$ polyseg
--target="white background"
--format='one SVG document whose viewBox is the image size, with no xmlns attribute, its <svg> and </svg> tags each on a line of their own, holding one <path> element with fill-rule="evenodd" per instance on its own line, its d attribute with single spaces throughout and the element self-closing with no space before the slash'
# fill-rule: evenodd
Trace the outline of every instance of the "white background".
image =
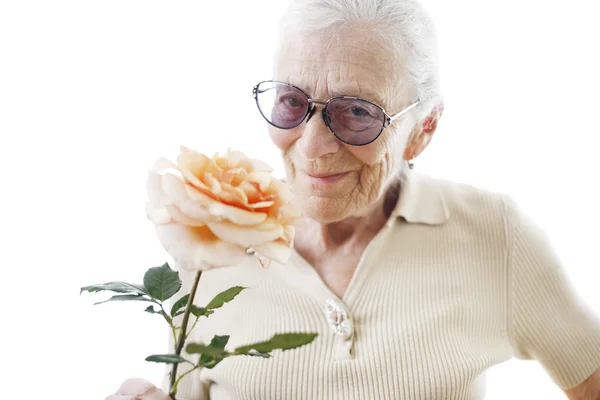
<svg viewBox="0 0 600 400">
<path fill-rule="evenodd" d="M 91 307 L 98 296 L 79 295 L 80 286 L 116 279 L 138 281 L 148 267 L 161 264 L 166 258 L 144 213 L 146 171 L 157 156 L 174 157 L 182 143 L 209 153 L 233 147 L 270 162 L 282 176 L 279 154 L 270 143 L 250 94 L 253 84 L 270 76 L 276 20 L 286 4 L 280 0 L 159 2 L 154 0 L 52 1 L 0 0 L 0 175 L 1 283 L 4 308 L 0 323 L 2 366 L 0 397 L 8 399 L 102 399 L 129 376 L 141 376 L 158 382 L 163 367 L 144 362 L 145 355 L 164 351 L 167 333 L 159 317 L 143 313 L 141 304 L 113 304 Z M 446 111 L 433 143 L 415 167 L 439 176 L 509 193 L 548 231 L 581 298 L 600 311 L 599 270 L 600 211 L 598 141 L 599 74 L 598 41 L 600 37 L 599 3 L 591 0 L 551 1 L 504 0 L 500 2 L 429 0 L 428 5 L 438 25 Z M 511 361 L 489 370 L 487 399 L 564 399 L 536 362 Z"/>
</svg>

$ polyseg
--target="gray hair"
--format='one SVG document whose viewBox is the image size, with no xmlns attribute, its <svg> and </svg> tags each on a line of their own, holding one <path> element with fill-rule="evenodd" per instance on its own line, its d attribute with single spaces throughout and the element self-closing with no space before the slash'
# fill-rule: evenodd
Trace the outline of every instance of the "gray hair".
<svg viewBox="0 0 600 400">
<path fill-rule="evenodd" d="M 289 33 L 317 34 L 339 30 L 344 27 L 366 30 L 378 36 L 396 55 L 400 63 L 406 82 L 414 97 L 412 101 L 419 100 L 420 104 L 417 108 L 418 120 L 425 118 L 442 100 L 440 93 L 436 34 L 434 24 L 424 7 L 416 0 L 293 0 L 281 20 L 279 42 L 285 41 Z M 390 88 L 395 92 L 396 88 Z"/>
</svg>

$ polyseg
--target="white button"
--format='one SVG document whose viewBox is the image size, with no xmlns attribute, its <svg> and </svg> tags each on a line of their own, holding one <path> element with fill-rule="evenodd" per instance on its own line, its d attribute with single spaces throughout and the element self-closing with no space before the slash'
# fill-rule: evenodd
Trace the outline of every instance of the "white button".
<svg viewBox="0 0 600 400">
<path fill-rule="evenodd" d="M 325 312 L 326 318 L 335 333 L 346 339 L 351 338 L 353 334 L 353 321 L 347 309 L 343 303 L 335 300 L 328 300 L 325 307 Z"/>
</svg>

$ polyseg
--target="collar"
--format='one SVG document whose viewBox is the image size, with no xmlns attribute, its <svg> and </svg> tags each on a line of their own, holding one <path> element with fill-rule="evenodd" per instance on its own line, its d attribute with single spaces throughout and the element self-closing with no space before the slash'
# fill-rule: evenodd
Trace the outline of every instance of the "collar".
<svg viewBox="0 0 600 400">
<path fill-rule="evenodd" d="M 413 170 L 407 170 L 402 172 L 399 199 L 391 215 L 397 217 L 403 217 L 408 223 L 421 223 L 431 225 L 441 225 L 449 218 L 450 214 L 444 197 L 442 192 L 442 188 L 439 181 L 431 177 Z M 388 222 L 390 224 L 395 220 L 391 217 Z"/>
</svg>

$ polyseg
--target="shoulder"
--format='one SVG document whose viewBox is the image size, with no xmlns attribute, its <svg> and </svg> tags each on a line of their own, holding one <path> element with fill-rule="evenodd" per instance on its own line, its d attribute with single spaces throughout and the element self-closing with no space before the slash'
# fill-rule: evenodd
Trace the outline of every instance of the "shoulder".
<svg viewBox="0 0 600 400">
<path fill-rule="evenodd" d="M 451 243 L 455 246 L 465 246 L 470 249 L 481 248 L 502 252 L 509 246 L 511 229 L 508 216 L 508 211 L 512 202 L 508 196 L 502 192 L 481 188 L 471 184 L 439 178 L 413 171 L 405 175 L 400 194 L 400 198 L 396 213 L 419 232 L 426 226 L 437 228 L 426 235 L 433 234 L 446 242 Z"/>
<path fill-rule="evenodd" d="M 419 177 L 420 185 L 426 186 L 438 193 L 443 201 L 448 211 L 449 222 L 457 222 L 476 221 L 480 220 L 485 223 L 498 222 L 504 222 L 508 214 L 517 206 L 510 196 L 502 192 L 483 188 L 467 183 L 455 181 L 434 177 L 430 175 L 421 174 Z"/>
</svg>

